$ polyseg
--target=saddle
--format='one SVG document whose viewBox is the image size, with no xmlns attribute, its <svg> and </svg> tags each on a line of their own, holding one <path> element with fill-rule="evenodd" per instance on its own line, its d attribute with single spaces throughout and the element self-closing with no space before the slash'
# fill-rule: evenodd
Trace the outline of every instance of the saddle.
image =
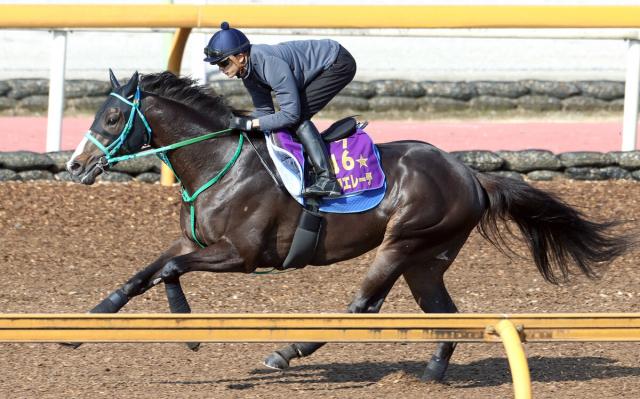
<svg viewBox="0 0 640 399">
<path fill-rule="evenodd" d="M 324 142 L 328 143 L 342 139 L 353 135 L 358 127 L 362 129 L 368 124 L 365 122 L 360 126 L 358 126 L 358 122 L 356 121 L 355 117 L 351 116 L 350 117 L 346 117 L 335 122 L 325 130 L 321 132 L 321 136 Z"/>
<path fill-rule="evenodd" d="M 385 178 L 376 146 L 363 129 L 367 123 L 358 123 L 354 117 L 346 117 L 335 122 L 320 134 L 326 144 L 335 166 L 336 177 L 341 184 L 343 196 L 335 198 L 305 198 L 301 196 L 305 179 L 305 156 L 302 146 L 290 132 L 284 131 L 272 132 L 266 137 L 268 150 L 285 188 L 303 208 L 289 253 L 282 265 L 282 269 L 304 267 L 312 260 L 322 233 L 324 222 L 323 213 L 354 213 L 363 212 L 377 206 L 384 196 L 386 188 Z"/>
</svg>

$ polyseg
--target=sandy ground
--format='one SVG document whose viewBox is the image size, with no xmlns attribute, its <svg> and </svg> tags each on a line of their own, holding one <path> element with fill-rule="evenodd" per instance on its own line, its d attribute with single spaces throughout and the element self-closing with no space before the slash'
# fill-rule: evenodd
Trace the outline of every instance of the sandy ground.
<svg viewBox="0 0 640 399">
<path fill-rule="evenodd" d="M 373 397 L 512 398 L 511 376 L 501 344 L 459 344 L 444 384 L 425 384 L 418 380 L 435 345 L 390 343 L 386 344 L 335 344 L 326 346 L 312 356 L 295 362 L 285 373 L 268 370 L 261 365 L 263 358 L 280 344 L 206 344 L 195 354 L 181 344 L 88 344 L 74 351 L 54 344 L 0 344 L 0 398 L 124 397 L 135 398 L 369 398 Z M 60 183 L 4 183 L 0 185 L 0 255 L 2 260 L 0 286 L 0 312 L 85 312 L 152 259 L 178 234 L 177 215 L 180 197 L 177 188 L 138 184 L 102 184 L 90 187 Z M 559 287 L 543 282 L 529 257 L 507 259 L 474 233 L 445 277 L 450 292 L 462 312 L 637 312 L 640 295 L 640 276 L 637 252 L 616 260 L 597 282 L 578 277 Z M 194 312 L 343 312 L 372 258 L 373 252 L 333 266 L 269 275 L 219 275 L 196 273 L 183 277 L 183 285 Z M 536 398 L 636 398 L 640 389 L 639 346 L 635 343 L 575 343 L 567 344 L 526 344 Z M 538 187 L 554 191 L 598 221 L 615 217 L 630 221 L 629 228 L 638 227 L 640 185 L 636 182 L 560 182 L 535 183 Z M 403 280 L 396 283 L 382 312 L 420 312 Z M 168 312 L 162 289 L 155 289 L 129 303 L 123 312 Z"/>
</svg>

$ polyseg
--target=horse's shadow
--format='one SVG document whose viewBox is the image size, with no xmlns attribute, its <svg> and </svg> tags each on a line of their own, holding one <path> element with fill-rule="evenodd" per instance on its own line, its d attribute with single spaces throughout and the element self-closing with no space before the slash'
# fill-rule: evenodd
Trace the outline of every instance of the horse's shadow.
<svg viewBox="0 0 640 399">
<path fill-rule="evenodd" d="M 336 384 L 335 389 L 343 389 L 373 385 L 395 374 L 399 374 L 397 378 L 419 380 L 427 362 L 405 361 L 403 362 L 380 362 L 330 363 L 294 366 L 284 372 L 265 369 L 253 369 L 248 377 L 198 381 L 163 381 L 164 384 L 226 384 L 229 389 L 243 390 L 273 384 Z M 640 367 L 617 366 L 614 359 L 593 356 L 552 358 L 535 356 L 528 358 L 532 382 L 551 382 L 601 380 L 629 376 L 640 376 Z M 450 364 L 444 383 L 461 388 L 488 387 L 512 383 L 507 359 L 493 357 L 465 364 Z"/>
<path fill-rule="evenodd" d="M 558 382 L 600 380 L 629 376 L 640 376 L 640 367 L 616 366 L 617 360 L 609 358 L 593 356 L 573 357 L 548 357 L 534 356 L 528 358 L 531 377 L 532 382 Z M 479 361 L 466 364 L 451 364 L 447 372 L 446 381 L 461 387 L 479 387 L 496 386 L 512 382 L 512 377 L 508 365 L 508 361 L 504 358 L 488 358 Z"/>
</svg>

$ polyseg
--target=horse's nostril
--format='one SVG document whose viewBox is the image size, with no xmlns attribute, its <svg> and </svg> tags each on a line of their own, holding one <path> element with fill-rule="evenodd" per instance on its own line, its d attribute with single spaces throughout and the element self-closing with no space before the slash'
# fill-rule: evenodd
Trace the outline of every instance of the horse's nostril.
<svg viewBox="0 0 640 399">
<path fill-rule="evenodd" d="M 76 175 L 81 172 L 82 168 L 82 165 L 77 161 L 73 160 L 73 161 L 68 162 L 67 167 L 68 170 L 71 174 Z"/>
</svg>

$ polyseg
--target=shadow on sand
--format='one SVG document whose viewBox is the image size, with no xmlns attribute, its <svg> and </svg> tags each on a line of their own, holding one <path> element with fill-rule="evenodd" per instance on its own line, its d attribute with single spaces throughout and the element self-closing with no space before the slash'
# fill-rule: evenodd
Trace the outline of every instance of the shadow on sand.
<svg viewBox="0 0 640 399">
<path fill-rule="evenodd" d="M 284 372 L 266 369 L 254 369 L 245 378 L 233 378 L 214 380 L 188 381 L 163 381 L 157 382 L 163 384 L 227 384 L 227 388 L 240 390 L 273 384 L 324 384 L 336 384 L 335 389 L 343 389 L 369 386 L 377 383 L 391 375 L 401 373 L 417 381 L 420 377 L 426 364 L 425 362 L 407 361 L 403 362 L 383 362 L 331 363 L 293 366 Z M 537 357 L 529 357 L 529 365 L 533 382 L 552 382 L 602 380 L 630 376 L 640 376 L 640 367 L 616 366 L 617 360 L 604 357 Z M 460 388 L 489 387 L 512 383 L 507 359 L 493 357 L 465 364 L 451 364 L 444 383 Z"/>
</svg>

